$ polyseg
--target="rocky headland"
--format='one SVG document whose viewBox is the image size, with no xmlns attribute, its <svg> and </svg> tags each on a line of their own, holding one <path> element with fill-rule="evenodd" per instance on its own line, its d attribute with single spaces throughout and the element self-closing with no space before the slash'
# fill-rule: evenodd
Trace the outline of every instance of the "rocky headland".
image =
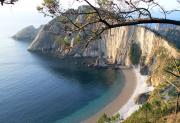
<svg viewBox="0 0 180 123">
<path fill-rule="evenodd" d="M 32 25 L 29 26 L 24 28 L 18 32 L 14 35 L 11 37 L 16 40 L 30 41 L 31 42 L 36 36 L 42 26 L 41 26 L 38 28 L 36 28 Z"/>
</svg>

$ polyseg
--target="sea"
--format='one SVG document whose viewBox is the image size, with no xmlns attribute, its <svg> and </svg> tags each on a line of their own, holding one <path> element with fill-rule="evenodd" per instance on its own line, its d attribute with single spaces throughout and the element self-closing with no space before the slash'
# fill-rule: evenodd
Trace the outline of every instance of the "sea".
<svg viewBox="0 0 180 123">
<path fill-rule="evenodd" d="M 83 59 L 61 59 L 53 56 L 49 54 L 44 54 L 32 52 L 27 51 L 27 47 L 29 46 L 30 42 L 24 41 L 17 41 L 11 38 L 13 28 L 9 29 L 1 29 L 0 42 L 0 123 L 78 123 L 84 120 L 93 115 L 99 111 L 117 97 L 121 91 L 124 86 L 124 79 L 123 75 L 121 71 L 110 68 L 102 69 L 90 68 L 83 64 Z"/>
</svg>

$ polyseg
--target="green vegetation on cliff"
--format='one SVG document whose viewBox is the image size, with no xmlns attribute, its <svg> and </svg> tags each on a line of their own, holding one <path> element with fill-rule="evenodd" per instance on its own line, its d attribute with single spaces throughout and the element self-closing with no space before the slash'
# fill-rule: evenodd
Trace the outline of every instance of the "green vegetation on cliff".
<svg viewBox="0 0 180 123">
<path fill-rule="evenodd" d="M 61 46 L 70 46 L 70 42 L 67 37 L 61 36 L 57 36 L 56 38 L 56 42 Z"/>
<path fill-rule="evenodd" d="M 139 64 L 142 52 L 140 46 L 138 44 L 134 43 L 133 43 L 130 50 L 130 58 L 132 62 L 133 65 L 135 65 Z"/>
</svg>

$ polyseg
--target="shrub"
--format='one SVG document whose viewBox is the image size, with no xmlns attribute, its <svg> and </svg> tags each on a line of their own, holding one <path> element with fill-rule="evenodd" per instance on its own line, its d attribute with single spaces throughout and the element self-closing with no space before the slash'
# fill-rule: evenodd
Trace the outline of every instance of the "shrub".
<svg viewBox="0 0 180 123">
<path fill-rule="evenodd" d="M 97 123 L 114 123 L 114 122 L 119 120 L 120 118 L 120 114 L 118 113 L 115 115 L 111 117 L 109 117 L 104 113 L 99 119 Z"/>
<path fill-rule="evenodd" d="M 105 113 L 98 119 L 97 123 L 105 123 L 110 121 L 110 119 Z"/>
<path fill-rule="evenodd" d="M 65 46 L 70 46 L 70 41 L 69 43 L 67 36 L 66 38 L 65 36 L 64 41 Z"/>
<path fill-rule="evenodd" d="M 79 43 L 81 39 L 79 34 L 78 34 L 75 39 L 75 42 L 78 43 Z"/>
<path fill-rule="evenodd" d="M 130 58 L 133 65 L 135 65 L 139 64 L 142 52 L 140 46 L 138 44 L 134 43 L 133 43 L 130 50 Z"/>
</svg>

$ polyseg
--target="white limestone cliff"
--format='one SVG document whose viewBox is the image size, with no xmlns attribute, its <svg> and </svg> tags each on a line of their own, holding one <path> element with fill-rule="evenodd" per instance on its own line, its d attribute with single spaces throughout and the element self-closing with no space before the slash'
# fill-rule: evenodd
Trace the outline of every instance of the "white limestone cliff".
<svg viewBox="0 0 180 123">
<path fill-rule="evenodd" d="M 121 27 L 112 29 L 105 32 L 102 37 L 103 37 L 99 44 L 99 48 L 102 55 L 103 53 L 103 57 L 110 61 L 112 63 L 120 64 L 128 66 L 131 65 L 131 62 L 129 58 L 129 54 L 131 46 L 132 43 L 136 43 L 141 46 L 140 47 L 142 51 L 142 56 L 145 56 L 146 58 L 146 62 L 148 63 L 150 59 L 151 58 L 152 58 L 155 52 L 158 48 L 164 47 L 170 53 L 168 54 L 177 59 L 179 59 L 180 57 L 180 52 L 164 38 L 160 36 L 154 32 L 146 28 L 138 26 L 130 26 L 128 27 Z"/>
</svg>

